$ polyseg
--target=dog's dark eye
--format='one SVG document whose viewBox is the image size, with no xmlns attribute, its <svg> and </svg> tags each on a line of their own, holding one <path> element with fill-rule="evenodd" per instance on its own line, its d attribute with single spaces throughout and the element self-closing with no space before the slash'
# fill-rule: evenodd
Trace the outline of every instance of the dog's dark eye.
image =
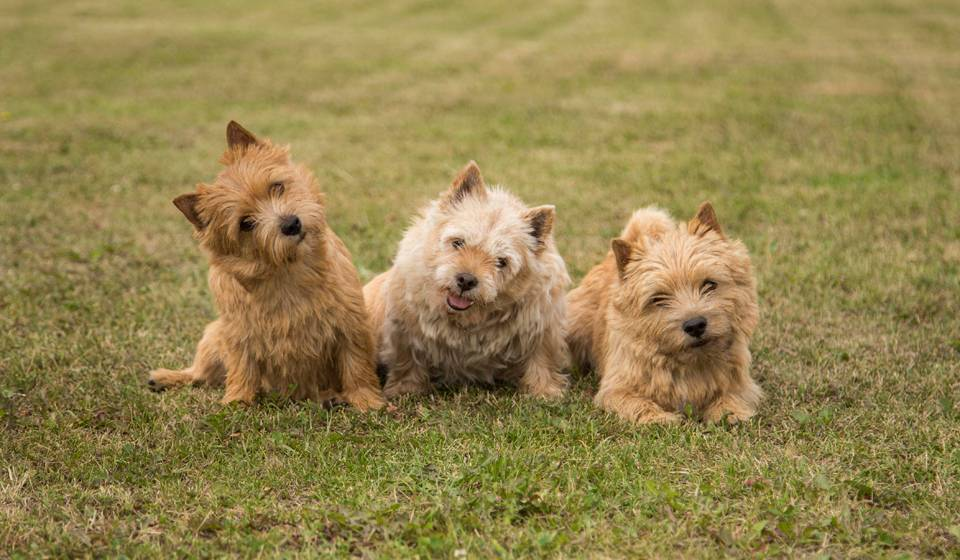
<svg viewBox="0 0 960 560">
<path fill-rule="evenodd" d="M 649 299 L 648 305 L 659 307 L 665 307 L 669 301 L 669 295 L 661 293 L 660 294 L 656 294 Z"/>
<path fill-rule="evenodd" d="M 501 269 L 505 268 L 508 264 L 508 260 L 505 258 L 498 258 L 496 262 L 496 264 L 497 268 Z"/>
<path fill-rule="evenodd" d="M 270 194 L 274 196 L 278 196 L 284 193 L 285 188 L 284 183 L 280 181 L 277 181 L 270 184 L 269 189 Z"/>
<path fill-rule="evenodd" d="M 713 291 L 717 288 L 717 283 L 714 281 L 708 279 L 703 282 L 701 289 L 701 293 L 709 293 Z"/>
<path fill-rule="evenodd" d="M 463 239 L 458 238 L 451 241 L 451 244 L 454 249 L 462 249 L 465 245 L 465 243 Z"/>
<path fill-rule="evenodd" d="M 253 230 L 255 226 L 255 222 L 253 218 L 249 216 L 245 216 L 239 221 L 239 226 L 241 231 L 249 231 Z"/>
</svg>

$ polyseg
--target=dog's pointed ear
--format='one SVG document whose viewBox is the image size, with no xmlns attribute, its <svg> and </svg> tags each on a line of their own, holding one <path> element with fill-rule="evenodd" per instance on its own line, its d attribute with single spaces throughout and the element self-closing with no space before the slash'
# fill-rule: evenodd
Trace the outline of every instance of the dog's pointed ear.
<svg viewBox="0 0 960 560">
<path fill-rule="evenodd" d="M 227 125 L 226 134 L 227 142 L 229 148 L 244 147 L 257 144 L 259 142 L 255 135 L 235 121 L 231 120 Z"/>
<path fill-rule="evenodd" d="M 722 238 L 724 238 L 724 234 L 712 205 L 708 202 L 703 202 L 699 207 L 697 213 L 688 223 L 688 234 L 702 236 L 712 230 Z"/>
<path fill-rule="evenodd" d="M 544 205 L 529 209 L 523 215 L 524 220 L 530 225 L 530 231 L 532 236 L 538 241 L 541 248 L 552 231 L 555 220 L 555 207 L 552 205 Z"/>
<path fill-rule="evenodd" d="M 460 172 L 454 180 L 450 188 L 444 197 L 444 203 L 449 206 L 455 206 L 461 201 L 470 196 L 481 198 L 485 197 L 486 193 L 485 185 L 479 168 L 475 161 L 470 161 Z"/>
<path fill-rule="evenodd" d="M 199 200 L 199 194 L 195 193 L 190 193 L 179 196 L 173 200 L 173 203 L 194 226 L 198 230 L 203 229 L 205 225 L 198 212 L 197 204 Z"/>
<path fill-rule="evenodd" d="M 630 262 L 637 259 L 642 252 L 642 242 L 631 243 L 621 238 L 616 238 L 611 240 L 611 249 L 614 255 L 619 276 L 623 279 L 627 267 Z"/>
</svg>

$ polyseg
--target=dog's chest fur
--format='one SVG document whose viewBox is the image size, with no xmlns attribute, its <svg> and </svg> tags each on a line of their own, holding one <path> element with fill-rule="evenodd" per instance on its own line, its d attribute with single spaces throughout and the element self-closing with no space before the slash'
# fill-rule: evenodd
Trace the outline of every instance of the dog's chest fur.
<svg viewBox="0 0 960 560">
<path fill-rule="evenodd" d="M 329 363 L 336 343 L 337 330 L 331 319 L 337 315 L 323 304 L 333 298 L 312 286 L 297 285 L 291 281 L 271 280 L 249 292 L 230 279 L 214 279 L 215 274 L 211 279 L 221 313 L 224 331 L 224 343 L 245 354 L 256 363 L 260 374 L 268 385 L 289 382 L 322 373 L 321 377 L 335 378 L 333 364 Z"/>
<path fill-rule="evenodd" d="M 432 382 L 440 385 L 455 386 L 467 383 L 494 384 L 498 382 L 514 382 L 520 377 L 545 331 L 545 314 L 529 302 L 524 304 L 517 304 L 486 317 L 482 323 L 465 327 L 454 323 L 448 316 L 424 310 L 417 314 L 416 319 L 404 326 L 413 331 L 408 333 L 415 360 L 428 371 Z"/>
</svg>

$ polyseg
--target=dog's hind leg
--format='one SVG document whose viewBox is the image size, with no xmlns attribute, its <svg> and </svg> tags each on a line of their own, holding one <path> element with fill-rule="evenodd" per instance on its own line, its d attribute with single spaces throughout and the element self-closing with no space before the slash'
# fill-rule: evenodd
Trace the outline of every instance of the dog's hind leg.
<svg viewBox="0 0 960 560">
<path fill-rule="evenodd" d="M 159 392 L 169 388 L 173 388 L 186 385 L 219 385 L 223 383 L 226 373 L 220 354 L 220 324 L 219 320 L 211 323 L 205 329 L 204 334 L 198 345 L 192 366 L 183 370 L 156 369 L 151 372 L 148 379 L 148 385 L 151 390 Z"/>
</svg>

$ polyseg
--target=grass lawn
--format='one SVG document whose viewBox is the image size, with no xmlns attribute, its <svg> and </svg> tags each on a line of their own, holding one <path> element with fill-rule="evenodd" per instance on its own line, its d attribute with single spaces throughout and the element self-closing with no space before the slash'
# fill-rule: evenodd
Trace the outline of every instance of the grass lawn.
<svg viewBox="0 0 960 560">
<path fill-rule="evenodd" d="M 679 2 L 662 1 L 442 2 L 237 2 L 5 1 L 0 4 L 0 556 L 326 555 L 475 557 L 933 556 L 960 557 L 960 4 L 945 1 Z M 150 394 L 143 385 L 149 368 L 187 365 L 203 326 L 214 316 L 203 259 L 171 198 L 214 176 L 228 119 L 284 143 L 315 170 L 328 195 L 330 223 L 347 244 L 365 280 L 387 266 L 412 212 L 444 188 L 465 161 L 477 159 L 489 182 L 506 184 L 531 204 L 557 205 L 559 246 L 576 281 L 601 257 L 633 208 L 656 203 L 685 218 L 706 198 L 714 202 L 726 231 L 745 240 L 755 259 L 763 317 L 753 347 L 755 375 L 768 395 L 756 420 L 739 427 L 631 427 L 591 407 L 595 379 L 582 375 L 563 402 L 537 402 L 506 391 L 471 391 L 400 401 L 396 413 L 365 414 L 269 400 L 251 408 L 220 406 L 216 389 Z"/>
</svg>

